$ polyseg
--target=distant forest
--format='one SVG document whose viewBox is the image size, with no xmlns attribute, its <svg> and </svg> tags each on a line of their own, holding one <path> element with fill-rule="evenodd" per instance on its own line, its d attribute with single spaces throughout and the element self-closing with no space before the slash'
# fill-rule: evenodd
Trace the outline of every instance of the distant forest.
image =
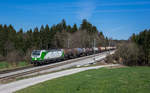
<svg viewBox="0 0 150 93">
<path fill-rule="evenodd" d="M 96 46 L 108 46 L 109 44 L 108 38 L 106 37 L 104 37 L 103 33 L 98 31 L 98 29 L 89 22 L 88 21 L 84 19 L 79 28 L 75 23 L 73 26 L 67 25 L 65 20 L 63 19 L 60 23 L 52 26 L 46 25 L 47 26 L 42 25 L 40 28 L 36 27 L 33 29 L 32 29 L 25 31 L 24 32 L 22 28 L 18 31 L 16 31 L 12 25 L 0 25 L 0 60 L 15 61 L 25 60 L 29 60 L 30 58 L 31 51 L 35 49 L 43 49 L 62 48 L 75 48 L 79 47 L 80 48 L 93 47 L 93 41 L 95 38 L 96 42 Z"/>
</svg>

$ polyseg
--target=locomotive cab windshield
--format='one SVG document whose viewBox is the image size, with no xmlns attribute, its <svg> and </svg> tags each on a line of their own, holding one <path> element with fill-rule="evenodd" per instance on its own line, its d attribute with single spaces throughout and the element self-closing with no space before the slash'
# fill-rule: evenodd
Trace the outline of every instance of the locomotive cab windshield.
<svg viewBox="0 0 150 93">
<path fill-rule="evenodd" d="M 32 56 L 40 56 L 40 52 L 42 51 L 39 50 L 35 50 L 32 52 Z"/>
</svg>

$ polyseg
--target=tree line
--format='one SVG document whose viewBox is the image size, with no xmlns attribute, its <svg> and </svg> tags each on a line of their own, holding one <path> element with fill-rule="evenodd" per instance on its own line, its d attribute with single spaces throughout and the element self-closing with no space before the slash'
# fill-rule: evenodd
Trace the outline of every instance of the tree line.
<svg viewBox="0 0 150 93">
<path fill-rule="evenodd" d="M 150 28 L 149 30 L 145 29 L 145 30 L 136 35 L 137 34 L 133 34 L 130 39 L 132 42 L 136 43 L 140 51 L 140 56 L 141 54 L 140 58 L 141 62 L 139 63 L 142 64 L 150 65 Z"/>
<path fill-rule="evenodd" d="M 26 31 L 23 31 L 22 27 L 19 31 L 16 31 L 12 25 L 8 25 L 4 24 L 5 25 L 0 25 L 0 61 L 6 60 L 12 62 L 23 60 L 28 60 L 30 59 L 31 51 L 35 49 L 43 49 L 62 48 L 74 48 L 81 47 L 79 48 L 88 47 L 93 47 L 93 40 L 96 39 L 96 46 L 107 46 L 108 44 L 108 39 L 104 37 L 103 33 L 98 31 L 98 29 L 93 25 L 85 19 L 84 19 L 79 28 L 75 23 L 73 26 L 67 25 L 65 20 L 64 19 L 59 23 L 50 27 L 48 24 L 46 26 L 42 25 L 40 28 L 36 27 L 34 29 L 30 29 Z"/>
</svg>

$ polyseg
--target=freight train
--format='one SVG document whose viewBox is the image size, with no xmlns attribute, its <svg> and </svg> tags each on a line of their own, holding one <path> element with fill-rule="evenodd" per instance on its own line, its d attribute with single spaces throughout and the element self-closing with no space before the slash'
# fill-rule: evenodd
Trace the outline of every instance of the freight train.
<svg viewBox="0 0 150 93">
<path fill-rule="evenodd" d="M 99 53 L 101 52 L 115 49 L 115 47 L 96 47 L 92 48 L 73 48 L 63 49 L 59 49 L 43 50 L 33 50 L 31 56 L 31 64 L 37 65 L 49 63 L 54 62 L 58 62 L 62 60 L 65 60 L 79 57 L 84 56 L 91 55 L 95 53 Z"/>
</svg>

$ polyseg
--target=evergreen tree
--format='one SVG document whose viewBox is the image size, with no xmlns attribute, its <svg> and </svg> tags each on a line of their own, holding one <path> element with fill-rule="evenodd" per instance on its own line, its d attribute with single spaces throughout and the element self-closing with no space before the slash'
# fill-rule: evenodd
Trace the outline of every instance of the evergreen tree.
<svg viewBox="0 0 150 93">
<path fill-rule="evenodd" d="M 80 30 L 84 30 L 90 33 L 90 34 L 94 34 L 99 32 L 98 31 L 96 27 L 97 26 L 94 26 L 89 22 L 85 19 L 83 19 L 82 24 L 80 26 Z"/>
<path fill-rule="evenodd" d="M 130 37 L 131 41 L 132 41 L 136 43 L 137 45 L 138 43 L 139 48 L 142 48 L 142 50 L 144 53 L 144 61 L 145 63 L 143 64 L 149 64 L 150 66 L 150 30 L 146 30 L 148 29 L 145 30 L 141 32 L 137 35 L 133 34 L 131 38 Z"/>
<path fill-rule="evenodd" d="M 67 26 L 66 25 L 66 21 L 63 19 L 61 23 L 62 29 L 63 30 L 65 30 Z"/>
<path fill-rule="evenodd" d="M 35 47 L 37 49 L 41 48 L 40 47 L 40 34 L 37 27 L 35 27 L 33 33 L 33 47 Z"/>
<path fill-rule="evenodd" d="M 78 29 L 76 24 L 74 24 L 72 28 L 72 32 L 76 32 Z"/>
<path fill-rule="evenodd" d="M 72 29 L 70 25 L 68 25 L 66 31 L 68 32 L 72 32 Z"/>
</svg>

